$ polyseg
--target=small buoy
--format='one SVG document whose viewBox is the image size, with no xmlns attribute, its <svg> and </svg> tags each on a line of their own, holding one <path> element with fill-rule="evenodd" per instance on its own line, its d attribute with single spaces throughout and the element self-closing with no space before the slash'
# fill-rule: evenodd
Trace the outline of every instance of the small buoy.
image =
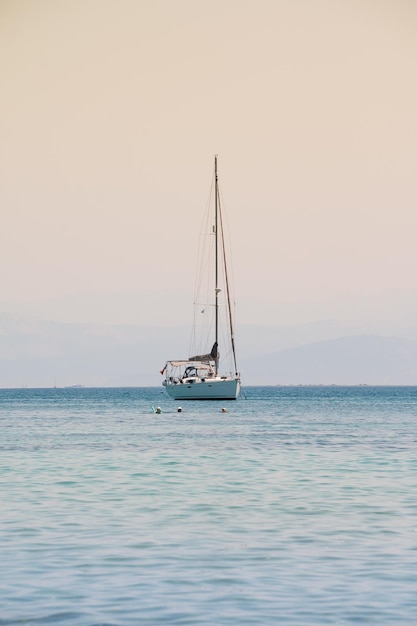
<svg viewBox="0 0 417 626">
<path fill-rule="evenodd" d="M 182 407 L 178 407 L 177 412 L 180 413 L 182 412 Z"/>
<path fill-rule="evenodd" d="M 226 408 L 223 407 L 221 411 L 222 413 L 226 413 L 227 412 Z"/>
</svg>

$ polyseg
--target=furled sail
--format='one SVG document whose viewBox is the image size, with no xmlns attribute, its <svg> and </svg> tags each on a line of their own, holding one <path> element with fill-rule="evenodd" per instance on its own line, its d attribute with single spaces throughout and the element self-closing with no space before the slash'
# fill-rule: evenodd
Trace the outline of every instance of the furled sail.
<svg viewBox="0 0 417 626">
<path fill-rule="evenodd" d="M 211 352 L 206 354 L 193 356 L 189 358 L 189 361 L 192 362 L 196 361 L 201 362 L 210 362 L 214 361 L 219 358 L 218 348 L 218 344 L 216 341 L 213 345 Z"/>
</svg>

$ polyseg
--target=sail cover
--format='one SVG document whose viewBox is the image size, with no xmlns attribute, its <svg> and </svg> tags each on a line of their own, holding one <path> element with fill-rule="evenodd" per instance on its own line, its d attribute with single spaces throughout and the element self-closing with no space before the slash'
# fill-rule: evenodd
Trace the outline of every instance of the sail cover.
<svg viewBox="0 0 417 626">
<path fill-rule="evenodd" d="M 210 362 L 214 361 L 219 357 L 218 348 L 218 344 L 219 343 L 215 342 L 210 353 L 206 354 L 193 356 L 189 358 L 190 363 L 191 362 L 195 361 L 204 362 Z"/>
</svg>

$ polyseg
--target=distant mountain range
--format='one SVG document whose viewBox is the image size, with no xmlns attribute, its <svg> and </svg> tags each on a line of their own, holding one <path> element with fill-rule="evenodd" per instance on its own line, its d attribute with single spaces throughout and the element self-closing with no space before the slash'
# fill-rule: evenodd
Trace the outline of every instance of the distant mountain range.
<svg viewBox="0 0 417 626">
<path fill-rule="evenodd" d="M 0 387 L 44 387 L 77 385 L 92 386 L 153 386 L 162 383 L 159 371 L 167 358 L 183 358 L 189 344 L 189 328 L 185 326 L 168 327 L 156 326 L 78 324 L 48 321 L 3 312 L 0 316 Z M 356 326 L 352 328 L 331 321 L 284 327 L 246 325 L 238 328 L 238 357 L 244 385 L 305 384 L 386 384 L 417 385 L 417 341 L 413 339 L 373 334 L 358 334 Z"/>
<path fill-rule="evenodd" d="M 268 384 L 317 384 L 356 385 L 360 384 L 379 385 L 417 385 L 417 341 L 392 337 L 385 337 L 370 335 L 360 336 L 347 336 L 336 339 L 311 343 L 298 347 L 255 357 L 248 364 L 247 375 L 252 385 L 264 384 L 262 380 L 268 380 Z"/>
</svg>

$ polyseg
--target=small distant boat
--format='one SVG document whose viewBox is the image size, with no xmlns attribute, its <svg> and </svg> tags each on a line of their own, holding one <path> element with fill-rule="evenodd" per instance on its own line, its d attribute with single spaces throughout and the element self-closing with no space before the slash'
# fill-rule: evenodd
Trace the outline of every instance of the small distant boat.
<svg viewBox="0 0 417 626">
<path fill-rule="evenodd" d="M 213 251 L 214 271 L 208 279 L 209 286 L 204 293 L 208 293 L 209 302 L 202 302 L 200 296 L 196 295 L 195 306 L 198 310 L 197 314 L 211 319 L 207 325 L 209 331 L 205 337 L 197 336 L 195 323 L 193 329 L 194 344 L 203 352 L 185 359 L 167 361 L 160 374 L 165 375 L 163 384 L 170 397 L 176 400 L 235 400 L 239 395 L 241 383 L 236 360 L 233 318 L 231 304 L 230 282 L 228 272 L 222 210 L 220 200 L 219 186 L 216 155 L 214 165 L 214 206 L 212 230 L 209 235 Z M 220 368 L 229 360 L 230 371 L 221 373 Z M 220 359 L 219 343 L 222 339 L 222 353 L 224 350 L 224 358 Z"/>
</svg>

